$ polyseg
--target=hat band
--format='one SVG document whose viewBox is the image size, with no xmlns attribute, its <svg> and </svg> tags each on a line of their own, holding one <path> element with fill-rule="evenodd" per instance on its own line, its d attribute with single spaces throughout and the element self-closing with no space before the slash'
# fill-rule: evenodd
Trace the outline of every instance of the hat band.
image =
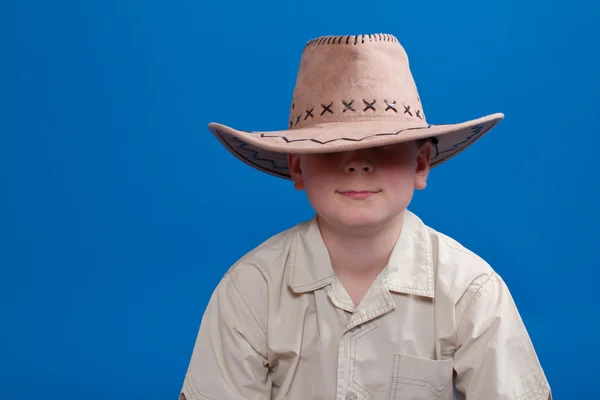
<svg viewBox="0 0 600 400">
<path fill-rule="evenodd" d="M 293 104 L 289 122 L 289 129 L 301 128 L 313 124 L 327 122 L 342 122 L 354 120 L 358 120 L 362 118 L 380 119 L 381 117 L 399 119 L 407 122 L 418 121 L 425 121 L 425 117 L 423 113 L 422 109 L 404 103 L 398 104 L 396 100 L 379 99 L 368 99 L 362 98 L 357 101 L 354 99 L 345 99 L 338 101 L 333 101 L 315 106 L 296 107 L 295 103 Z"/>
</svg>

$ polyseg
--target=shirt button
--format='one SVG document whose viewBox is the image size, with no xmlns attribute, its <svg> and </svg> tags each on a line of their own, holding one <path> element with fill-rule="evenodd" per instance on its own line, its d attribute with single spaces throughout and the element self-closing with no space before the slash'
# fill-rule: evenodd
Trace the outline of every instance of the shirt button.
<svg viewBox="0 0 600 400">
<path fill-rule="evenodd" d="M 357 400 L 357 395 L 353 392 L 348 392 L 345 398 L 347 400 Z"/>
</svg>

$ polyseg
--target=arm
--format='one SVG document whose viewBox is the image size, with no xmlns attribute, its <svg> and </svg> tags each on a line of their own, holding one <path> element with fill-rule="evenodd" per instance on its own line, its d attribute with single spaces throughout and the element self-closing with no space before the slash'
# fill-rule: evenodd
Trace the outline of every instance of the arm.
<svg viewBox="0 0 600 400">
<path fill-rule="evenodd" d="M 456 381 L 457 390 L 468 400 L 476 399 L 497 400 L 542 400 L 551 399 L 550 387 L 523 322 L 506 285 L 497 274 L 479 277 L 467 291 L 468 295 L 463 300 L 468 302 L 457 332 L 457 349 L 454 355 L 454 367 L 457 374 Z"/>
<path fill-rule="evenodd" d="M 266 400 L 271 398 L 271 384 L 266 357 L 266 336 L 235 284 L 230 274 L 227 274 L 217 287 L 210 300 L 203 317 L 181 393 L 180 400 L 198 400 L 203 399 L 224 400 L 243 399 Z"/>
</svg>

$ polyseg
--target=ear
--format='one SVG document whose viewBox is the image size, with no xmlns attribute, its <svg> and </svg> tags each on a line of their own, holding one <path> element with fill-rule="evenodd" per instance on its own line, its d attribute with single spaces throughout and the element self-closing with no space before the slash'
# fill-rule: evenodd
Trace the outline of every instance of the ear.
<svg viewBox="0 0 600 400">
<path fill-rule="evenodd" d="M 415 184 L 415 188 L 421 190 L 425 188 L 427 184 L 427 180 L 430 168 L 430 163 L 432 151 L 431 146 L 431 142 L 427 140 L 418 148 L 417 163 L 416 167 Z"/>
<path fill-rule="evenodd" d="M 288 166 L 292 180 L 293 180 L 294 186 L 297 190 L 302 190 L 305 188 L 302 173 L 300 158 L 298 155 L 292 154 L 288 154 Z"/>
</svg>

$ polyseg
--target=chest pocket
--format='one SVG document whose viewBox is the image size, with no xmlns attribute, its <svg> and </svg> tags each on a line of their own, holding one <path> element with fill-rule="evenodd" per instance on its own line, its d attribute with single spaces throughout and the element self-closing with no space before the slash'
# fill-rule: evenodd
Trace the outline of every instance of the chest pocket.
<svg viewBox="0 0 600 400">
<path fill-rule="evenodd" d="M 453 359 L 441 360 L 434 360 L 426 359 L 400 354 L 394 355 L 394 368 L 393 372 L 390 396 L 390 400 L 452 400 L 454 397 L 453 384 Z"/>
</svg>

